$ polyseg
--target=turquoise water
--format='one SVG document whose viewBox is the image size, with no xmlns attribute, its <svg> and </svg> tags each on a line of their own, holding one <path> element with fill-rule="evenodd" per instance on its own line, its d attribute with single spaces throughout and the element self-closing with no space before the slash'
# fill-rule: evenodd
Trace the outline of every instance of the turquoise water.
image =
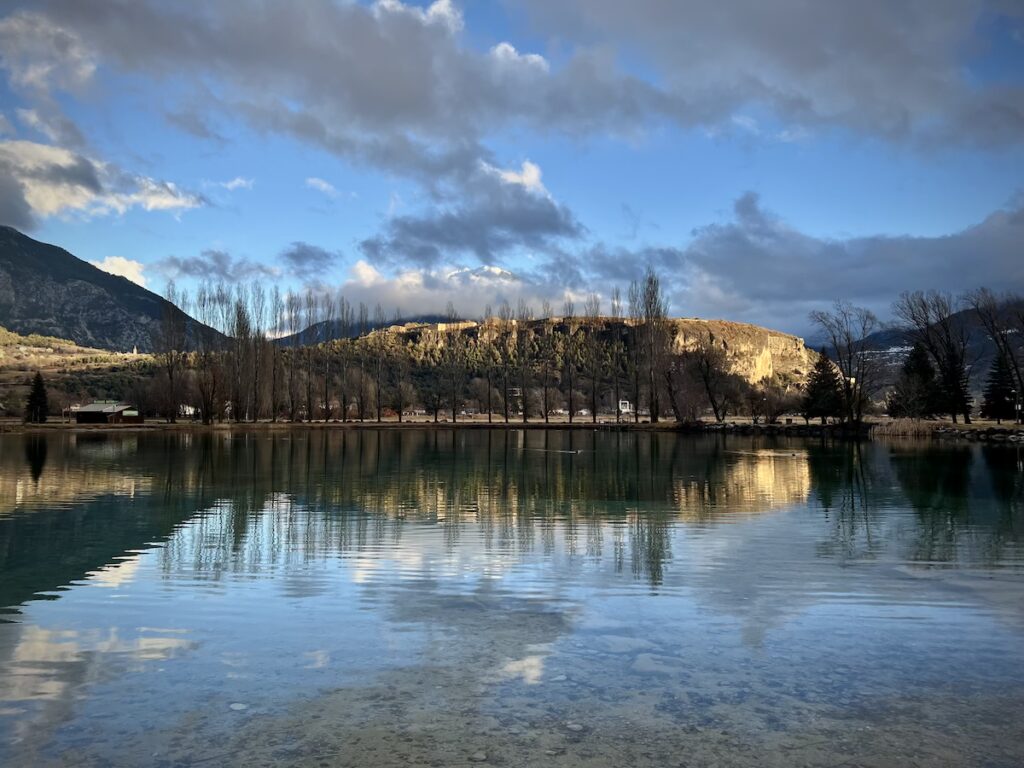
<svg viewBox="0 0 1024 768">
<path fill-rule="evenodd" d="M 1018 766 L 1024 763 L 1024 480 L 1024 452 L 1017 448 L 894 443 L 828 445 L 815 442 L 578 431 L 299 431 L 275 433 L 98 433 L 0 437 L 0 765 L 367 765 Z"/>
</svg>

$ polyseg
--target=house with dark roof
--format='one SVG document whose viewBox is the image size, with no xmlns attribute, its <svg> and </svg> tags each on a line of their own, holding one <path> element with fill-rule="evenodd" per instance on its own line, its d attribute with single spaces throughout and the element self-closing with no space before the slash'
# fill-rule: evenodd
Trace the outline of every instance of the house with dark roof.
<svg viewBox="0 0 1024 768">
<path fill-rule="evenodd" d="M 103 401 L 94 401 L 96 402 L 73 409 L 76 423 L 81 424 L 140 424 L 144 421 L 137 407 L 117 401 Z"/>
</svg>

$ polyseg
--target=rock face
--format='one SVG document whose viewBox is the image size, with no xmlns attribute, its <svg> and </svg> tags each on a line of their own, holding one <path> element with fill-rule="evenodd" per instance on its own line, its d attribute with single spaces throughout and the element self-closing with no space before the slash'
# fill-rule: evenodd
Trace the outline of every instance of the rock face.
<svg viewBox="0 0 1024 768">
<path fill-rule="evenodd" d="M 39 242 L 9 227 L 0 227 L 0 325 L 21 334 L 39 334 L 71 340 L 82 346 L 119 351 L 152 351 L 154 334 L 159 327 L 167 301 L 122 277 L 111 275 L 79 259 L 61 248 Z"/>
<path fill-rule="evenodd" d="M 813 367 L 818 353 L 808 348 L 801 338 L 755 325 L 721 320 L 708 320 L 696 318 L 676 318 L 668 321 L 673 352 L 678 353 L 694 347 L 701 338 L 711 334 L 715 344 L 725 350 L 732 372 L 754 385 L 764 379 L 776 379 L 785 384 L 802 384 Z M 382 330 L 392 334 L 403 334 L 409 342 L 443 346 L 448 333 L 467 334 L 471 339 L 486 338 L 502 332 L 496 317 L 482 322 L 466 321 L 451 323 L 411 323 Z M 525 321 L 533 336 L 549 333 L 567 333 L 569 326 L 564 318 L 554 318 Z M 604 317 L 599 320 L 601 336 L 628 338 L 630 321 Z M 519 321 L 511 320 L 507 332 L 513 332 Z M 578 319 L 572 326 L 576 328 L 587 321 Z"/>
<path fill-rule="evenodd" d="M 693 318 L 681 318 L 672 321 L 675 334 L 674 345 L 677 352 L 693 347 L 702 336 L 712 334 L 716 342 L 726 350 L 733 372 L 754 384 L 762 379 L 777 377 L 785 381 L 802 383 L 813 366 L 818 353 L 809 349 L 801 338 L 755 325 L 719 320 L 708 320 Z"/>
</svg>

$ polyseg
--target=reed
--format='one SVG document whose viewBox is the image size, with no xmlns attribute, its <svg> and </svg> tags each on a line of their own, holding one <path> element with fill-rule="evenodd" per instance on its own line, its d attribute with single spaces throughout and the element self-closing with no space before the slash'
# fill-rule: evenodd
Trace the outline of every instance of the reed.
<svg viewBox="0 0 1024 768">
<path fill-rule="evenodd" d="M 904 418 L 891 420 L 874 424 L 871 431 L 872 437 L 931 437 L 936 429 L 943 425 L 938 422 L 925 420 Z"/>
</svg>

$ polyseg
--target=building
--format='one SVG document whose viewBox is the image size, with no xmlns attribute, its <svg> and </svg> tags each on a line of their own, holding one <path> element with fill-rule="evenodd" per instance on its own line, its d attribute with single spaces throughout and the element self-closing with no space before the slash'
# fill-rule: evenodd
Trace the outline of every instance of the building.
<svg viewBox="0 0 1024 768">
<path fill-rule="evenodd" d="M 136 407 L 116 401 L 96 401 L 88 405 L 80 406 L 74 410 L 75 423 L 82 424 L 140 424 L 144 421 Z"/>
</svg>

